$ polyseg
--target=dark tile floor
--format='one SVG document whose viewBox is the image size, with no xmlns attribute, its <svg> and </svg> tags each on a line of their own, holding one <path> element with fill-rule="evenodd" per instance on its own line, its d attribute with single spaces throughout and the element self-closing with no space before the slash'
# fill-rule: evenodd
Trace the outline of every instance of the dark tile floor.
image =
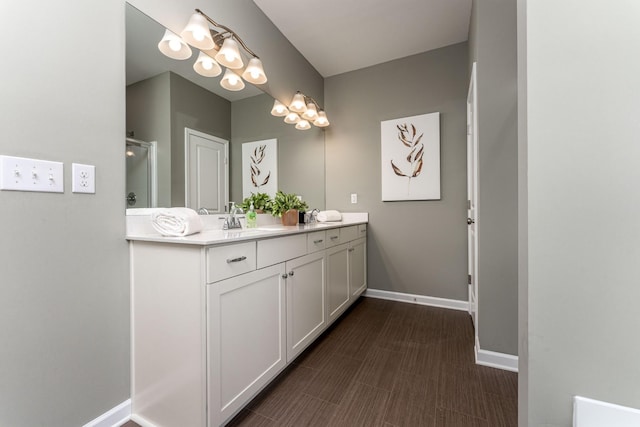
<svg viewBox="0 0 640 427">
<path fill-rule="evenodd" d="M 351 309 L 241 412 L 228 424 L 235 427 L 256 426 L 336 426 L 391 427 L 395 426 L 460 427 L 517 427 L 517 374 L 474 364 L 474 335 L 470 316 L 464 312 L 362 297 Z"/>
</svg>

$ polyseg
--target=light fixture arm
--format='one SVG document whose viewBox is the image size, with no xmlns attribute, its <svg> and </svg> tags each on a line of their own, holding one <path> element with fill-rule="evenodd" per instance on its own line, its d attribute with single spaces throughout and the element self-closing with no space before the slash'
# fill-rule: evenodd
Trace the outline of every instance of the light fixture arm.
<svg viewBox="0 0 640 427">
<path fill-rule="evenodd" d="M 245 51 L 255 58 L 259 58 L 245 43 L 239 36 L 238 34 L 229 28 L 216 22 L 203 12 L 199 9 L 195 9 L 196 12 L 200 14 L 210 23 L 214 26 L 223 29 L 226 33 L 217 33 L 223 35 L 227 33 L 233 36 L 243 48 Z"/>
</svg>

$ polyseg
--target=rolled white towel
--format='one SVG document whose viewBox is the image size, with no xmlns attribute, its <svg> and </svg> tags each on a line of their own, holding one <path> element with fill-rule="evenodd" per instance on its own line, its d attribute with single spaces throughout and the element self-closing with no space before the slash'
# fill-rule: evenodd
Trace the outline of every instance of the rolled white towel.
<svg viewBox="0 0 640 427">
<path fill-rule="evenodd" d="M 186 236 L 200 232 L 203 228 L 203 224 L 201 219 L 197 212 L 189 208 L 179 207 L 177 208 L 169 208 L 159 211 L 154 212 L 151 217 L 152 225 L 154 229 L 164 236 Z"/>
<path fill-rule="evenodd" d="M 324 211 L 320 211 L 317 215 L 317 220 L 320 222 L 337 222 L 342 220 L 342 216 L 340 212 L 336 210 L 328 210 Z"/>
</svg>

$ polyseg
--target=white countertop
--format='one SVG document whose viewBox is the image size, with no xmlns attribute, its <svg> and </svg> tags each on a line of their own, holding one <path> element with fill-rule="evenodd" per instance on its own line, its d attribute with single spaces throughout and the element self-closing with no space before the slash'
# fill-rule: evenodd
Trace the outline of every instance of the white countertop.
<svg viewBox="0 0 640 427">
<path fill-rule="evenodd" d="M 301 224 L 294 226 L 285 226 L 278 224 L 260 225 L 256 228 L 247 228 L 227 230 L 216 228 L 208 228 L 205 224 L 205 230 L 199 233 L 183 237 L 163 236 L 150 228 L 150 218 L 127 216 L 127 234 L 126 239 L 132 241 L 141 241 L 205 246 L 283 236 L 297 234 L 368 223 L 368 213 L 343 213 L 342 221 L 306 224 Z M 144 221 L 149 221 L 149 227 L 145 226 Z"/>
</svg>

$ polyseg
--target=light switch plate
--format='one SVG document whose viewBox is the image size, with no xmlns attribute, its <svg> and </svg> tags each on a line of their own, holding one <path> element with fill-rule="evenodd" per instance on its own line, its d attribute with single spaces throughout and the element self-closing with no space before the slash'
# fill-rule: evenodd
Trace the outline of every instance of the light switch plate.
<svg viewBox="0 0 640 427">
<path fill-rule="evenodd" d="M 95 193 L 95 166 L 82 164 L 72 163 L 72 192 L 77 193 Z"/>
<path fill-rule="evenodd" d="M 57 162 L 2 155 L 0 158 L 0 190 L 26 191 L 39 192 L 51 192 L 64 193 L 64 166 L 62 162 Z"/>
<path fill-rule="evenodd" d="M 357 204 L 358 202 L 358 197 L 357 193 L 352 193 L 351 196 L 351 203 L 353 204 Z"/>
</svg>

